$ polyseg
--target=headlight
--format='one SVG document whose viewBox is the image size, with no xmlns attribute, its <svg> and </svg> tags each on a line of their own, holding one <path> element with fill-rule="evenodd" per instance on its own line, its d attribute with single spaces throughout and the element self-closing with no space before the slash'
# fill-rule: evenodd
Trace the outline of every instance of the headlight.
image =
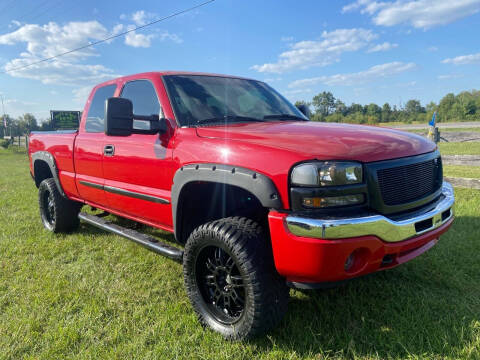
<svg viewBox="0 0 480 360">
<path fill-rule="evenodd" d="M 291 183 L 294 185 L 307 186 L 338 186 L 362 183 L 363 177 L 362 164 L 354 162 L 329 161 L 327 162 L 304 163 L 297 166 L 293 169 L 291 177 Z"/>
</svg>

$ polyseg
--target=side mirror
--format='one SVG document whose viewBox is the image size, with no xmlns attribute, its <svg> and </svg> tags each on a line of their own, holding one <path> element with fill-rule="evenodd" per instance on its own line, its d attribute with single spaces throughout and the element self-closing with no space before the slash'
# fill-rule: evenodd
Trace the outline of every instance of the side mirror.
<svg viewBox="0 0 480 360">
<path fill-rule="evenodd" d="M 132 134 L 133 130 L 133 105 L 131 101 L 125 98 L 113 97 L 107 99 L 105 103 L 105 134 L 111 136 L 128 136 Z"/>
<path fill-rule="evenodd" d="M 311 116 L 311 114 L 310 109 L 308 105 L 304 104 L 298 104 L 300 105 L 296 105 L 296 106 L 300 112 L 302 112 L 309 120 Z"/>
<path fill-rule="evenodd" d="M 157 115 L 143 116 L 145 115 L 133 115 L 133 104 L 129 99 L 117 97 L 113 97 L 106 100 L 105 105 L 105 134 L 111 136 L 128 136 L 134 133 L 141 134 L 148 134 L 165 133 L 167 130 L 166 118 L 161 118 Z M 144 122 L 149 122 L 148 126 L 143 125 L 139 126 L 141 122 L 136 122 L 134 127 L 134 120 L 140 120 Z"/>
</svg>

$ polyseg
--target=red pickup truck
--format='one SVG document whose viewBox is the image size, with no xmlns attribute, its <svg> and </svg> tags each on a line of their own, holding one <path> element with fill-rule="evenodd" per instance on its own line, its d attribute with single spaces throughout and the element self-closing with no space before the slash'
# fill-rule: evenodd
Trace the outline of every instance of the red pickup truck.
<svg viewBox="0 0 480 360">
<path fill-rule="evenodd" d="M 120 78 L 100 84 L 93 89 L 83 110 L 79 130 L 31 133 L 29 144 L 30 172 L 39 190 L 40 215 L 44 226 L 52 232 L 72 231 L 78 227 L 80 220 L 127 238 L 149 249 L 183 263 L 185 285 L 193 307 L 201 323 L 232 339 L 244 339 L 266 331 L 277 323 L 286 311 L 290 288 L 311 289 L 331 286 L 359 276 L 395 267 L 427 251 L 452 224 L 454 197 L 451 185 L 443 181 L 441 157 L 435 144 L 419 136 L 395 130 L 369 126 L 309 122 L 307 106 L 295 107 L 264 82 L 232 76 L 181 72 L 151 72 Z M 168 244 L 136 230 L 122 227 L 103 216 L 112 214 L 174 233 L 178 246 Z M 85 204 L 102 213 L 79 212 Z"/>
</svg>

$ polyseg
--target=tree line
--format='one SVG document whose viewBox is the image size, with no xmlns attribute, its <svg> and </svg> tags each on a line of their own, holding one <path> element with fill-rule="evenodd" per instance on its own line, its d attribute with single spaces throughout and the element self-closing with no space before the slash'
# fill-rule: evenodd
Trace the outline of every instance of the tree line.
<svg viewBox="0 0 480 360">
<path fill-rule="evenodd" d="M 480 91 L 474 90 L 461 92 L 457 95 L 450 93 L 444 96 L 439 103 L 431 102 L 423 106 L 419 100 L 414 99 L 408 100 L 403 106 L 390 105 L 388 102 L 380 106 L 374 103 L 365 105 L 353 103 L 349 106 L 344 103 L 341 99 L 335 98 L 333 94 L 325 91 L 314 96 L 311 101 L 297 101 L 296 105 L 303 104 L 307 105 L 313 110 L 311 120 L 315 121 L 338 122 L 365 124 L 374 124 L 397 121 L 409 123 L 414 121 L 425 122 L 430 121 L 434 112 L 437 112 L 437 122 L 466 121 L 475 121 L 480 120 Z"/>
<path fill-rule="evenodd" d="M 434 112 L 437 111 L 437 121 L 442 122 L 467 121 L 480 121 L 480 90 L 475 90 L 461 92 L 457 95 L 450 93 L 444 96 L 439 103 L 431 102 L 423 106 L 419 100 L 413 99 L 407 101 L 404 106 L 391 106 L 388 102 L 380 106 L 374 103 L 365 105 L 353 103 L 349 106 L 330 92 L 322 92 L 313 97 L 311 101 L 297 101 L 295 105 L 306 104 L 313 110 L 311 120 L 315 121 L 338 122 L 365 124 L 374 124 L 397 121 L 409 123 L 414 121 L 425 122 L 430 121 Z M 49 118 L 39 123 L 33 114 L 27 113 L 16 118 L 5 115 L 0 116 L 0 138 L 8 136 L 21 136 L 37 130 L 45 131 L 54 130 Z M 4 127 L 4 119 L 6 119 L 7 128 Z"/>
<path fill-rule="evenodd" d="M 22 136 L 30 133 L 30 131 L 43 130 L 51 130 L 50 121 L 44 121 L 40 126 L 34 114 L 26 113 L 16 118 L 13 118 L 8 115 L 4 115 L 0 116 L 0 138 L 11 136 Z M 4 126 L 6 120 L 7 127 Z"/>
</svg>

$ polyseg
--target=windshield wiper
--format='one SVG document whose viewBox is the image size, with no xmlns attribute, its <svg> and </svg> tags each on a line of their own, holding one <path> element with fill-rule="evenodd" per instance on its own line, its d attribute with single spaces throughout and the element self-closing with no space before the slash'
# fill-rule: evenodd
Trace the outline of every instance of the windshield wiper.
<svg viewBox="0 0 480 360">
<path fill-rule="evenodd" d="M 261 119 L 250 117 L 231 115 L 224 115 L 226 116 L 202 119 L 197 121 L 197 124 L 214 123 L 218 123 L 230 121 L 237 121 L 241 122 L 245 121 L 258 122 L 262 122 L 263 120 Z"/>
<path fill-rule="evenodd" d="M 286 120 L 299 120 L 306 121 L 308 120 L 300 116 L 289 114 L 273 114 L 271 115 L 266 115 L 262 118 L 265 120 L 271 119 Z"/>
</svg>

